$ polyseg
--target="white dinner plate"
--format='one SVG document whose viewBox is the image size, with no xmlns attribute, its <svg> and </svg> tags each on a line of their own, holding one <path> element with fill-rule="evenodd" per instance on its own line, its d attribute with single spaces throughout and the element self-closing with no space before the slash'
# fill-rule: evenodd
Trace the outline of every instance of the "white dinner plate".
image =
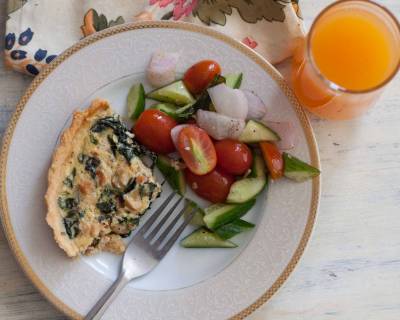
<svg viewBox="0 0 400 320">
<path fill-rule="evenodd" d="M 71 318 L 81 319 L 111 284 L 117 273 L 120 257 L 106 253 L 70 260 L 54 242 L 52 232 L 45 222 L 46 210 L 44 196 L 47 186 L 47 171 L 60 133 L 67 124 L 73 111 L 88 106 L 94 97 L 107 99 L 119 114 L 126 115 L 125 102 L 129 87 L 136 82 L 143 82 L 148 90 L 144 72 L 153 52 L 158 49 L 182 52 L 177 71 L 181 73 L 198 60 L 213 59 L 220 63 L 224 73 L 243 72 L 244 76 L 242 87 L 254 91 L 268 104 L 270 119 L 293 122 L 298 142 L 291 153 L 317 167 L 319 163 L 317 147 L 308 119 L 279 73 L 266 61 L 247 47 L 226 36 L 206 28 L 188 24 L 168 22 L 151 22 L 114 27 L 86 38 L 65 52 L 37 76 L 19 103 L 5 135 L 1 157 L 1 178 L 2 220 L 9 243 L 18 261 L 27 275 L 48 300 Z M 254 230 L 236 237 L 234 241 L 240 245 L 234 249 L 183 249 L 177 243 L 157 268 L 148 275 L 129 284 L 106 313 L 104 319 L 175 319 L 243 319 L 271 297 L 287 278 L 299 259 L 310 236 L 317 210 L 320 190 L 320 177 L 303 183 L 295 183 L 284 179 L 270 184 L 268 191 L 258 197 L 256 206 L 244 217 L 258 226 Z M 163 200 L 159 199 L 153 206 L 153 210 Z M 191 232 L 189 227 L 184 234 Z"/>
</svg>

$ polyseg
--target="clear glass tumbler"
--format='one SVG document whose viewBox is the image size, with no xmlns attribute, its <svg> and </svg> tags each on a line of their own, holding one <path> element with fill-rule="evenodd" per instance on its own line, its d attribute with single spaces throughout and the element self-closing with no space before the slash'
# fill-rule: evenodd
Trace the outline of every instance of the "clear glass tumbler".
<svg viewBox="0 0 400 320">
<path fill-rule="evenodd" d="M 292 67 L 292 82 L 294 91 L 301 104 L 311 112 L 323 118 L 330 119 L 347 119 L 355 117 L 361 114 L 376 101 L 385 86 L 395 75 L 399 69 L 400 63 L 400 25 L 393 14 L 384 7 L 374 2 L 365 0 L 342 0 L 334 3 L 323 10 L 315 20 L 307 37 L 299 43 L 294 55 Z"/>
</svg>

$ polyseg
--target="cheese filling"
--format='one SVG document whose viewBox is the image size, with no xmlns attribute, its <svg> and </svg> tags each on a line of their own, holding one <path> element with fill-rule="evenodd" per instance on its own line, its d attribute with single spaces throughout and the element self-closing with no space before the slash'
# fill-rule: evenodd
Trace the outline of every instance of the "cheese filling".
<svg viewBox="0 0 400 320">
<path fill-rule="evenodd" d="M 80 136 L 73 142 L 81 145 L 74 148 L 64 168 L 62 184 L 59 188 L 57 201 L 67 236 L 74 241 L 82 254 L 89 255 L 101 250 L 117 253 L 121 253 L 126 249 L 122 239 L 130 235 L 131 231 L 137 227 L 140 218 L 150 206 L 152 200 L 158 197 L 161 191 L 160 185 L 155 182 L 151 169 L 145 166 L 140 157 L 145 156 L 150 157 L 154 161 L 154 155 L 145 149 L 134 140 L 134 135 L 127 130 L 117 115 L 112 115 L 108 110 L 103 114 L 97 115 L 90 123 L 88 130 L 81 130 Z"/>
</svg>

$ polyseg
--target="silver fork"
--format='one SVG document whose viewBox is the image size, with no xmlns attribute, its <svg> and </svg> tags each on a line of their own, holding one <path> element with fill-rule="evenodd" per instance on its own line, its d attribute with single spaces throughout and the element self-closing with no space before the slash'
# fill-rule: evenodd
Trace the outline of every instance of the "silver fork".
<svg viewBox="0 0 400 320">
<path fill-rule="evenodd" d="M 189 206 L 189 202 L 176 214 L 172 221 L 167 225 L 168 218 L 172 217 L 179 204 L 184 198 L 179 196 L 177 200 L 172 201 L 176 193 L 172 192 L 154 213 L 150 217 L 143 226 L 139 229 L 130 242 L 126 250 L 122 260 L 119 276 L 115 282 L 99 300 L 86 316 L 85 320 L 96 320 L 100 319 L 122 289 L 132 280 L 148 273 L 159 263 L 179 237 L 192 218 L 197 209 L 196 206 L 192 209 L 181 224 L 172 232 L 175 226 L 177 226 L 180 219 Z M 161 218 L 162 213 L 165 211 L 170 203 L 172 204 L 169 208 L 167 213 Z M 156 236 L 163 227 L 166 226 L 162 233 L 157 238 Z M 156 221 L 160 216 L 161 220 L 155 225 Z"/>
</svg>

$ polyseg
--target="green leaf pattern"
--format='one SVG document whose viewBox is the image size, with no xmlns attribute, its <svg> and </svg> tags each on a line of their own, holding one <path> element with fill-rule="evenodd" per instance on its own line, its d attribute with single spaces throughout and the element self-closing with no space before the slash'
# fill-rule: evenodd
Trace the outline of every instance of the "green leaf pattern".
<svg viewBox="0 0 400 320">
<path fill-rule="evenodd" d="M 264 19 L 268 21 L 276 21 L 283 22 L 285 19 L 285 14 L 283 10 L 285 6 L 284 1 L 272 0 L 199 0 L 199 4 L 193 13 L 196 16 L 204 23 L 208 25 L 212 23 L 218 24 L 224 26 L 226 23 L 226 15 L 231 15 L 233 10 L 236 9 L 243 20 L 249 23 L 256 23 Z"/>
<path fill-rule="evenodd" d="M 98 13 L 95 9 L 91 9 L 93 12 L 93 24 L 96 31 L 100 31 L 113 26 L 117 25 L 122 24 L 125 22 L 123 17 L 121 16 L 114 20 L 110 20 L 110 22 L 109 22 L 104 14 L 98 14 Z"/>
</svg>

